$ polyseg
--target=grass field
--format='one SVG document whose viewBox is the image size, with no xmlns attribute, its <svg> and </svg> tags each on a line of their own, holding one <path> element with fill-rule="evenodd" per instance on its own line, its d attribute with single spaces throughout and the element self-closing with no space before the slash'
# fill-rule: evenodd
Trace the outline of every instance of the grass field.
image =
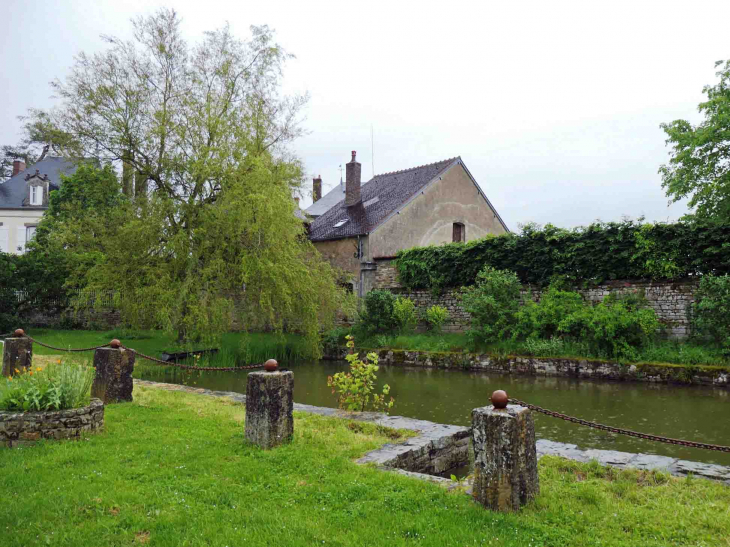
<svg viewBox="0 0 730 547">
<path fill-rule="evenodd" d="M 0 451 L 0 543 L 4 547 L 44 545 L 65 546 L 279 546 L 448 546 L 452 545 L 549 546 L 730 546 L 730 487 L 700 479 L 678 479 L 655 473 L 619 471 L 547 457 L 540 461 L 541 494 L 519 514 L 498 514 L 483 509 L 461 492 L 447 492 L 438 486 L 352 463 L 362 454 L 392 440 L 368 424 L 354 432 L 344 420 L 296 412 L 293 443 L 267 452 L 247 444 L 243 437 L 244 407 L 225 400 L 135 386 L 135 402 L 106 406 L 105 431 L 78 442 L 46 442 L 32 447 Z"/>
</svg>

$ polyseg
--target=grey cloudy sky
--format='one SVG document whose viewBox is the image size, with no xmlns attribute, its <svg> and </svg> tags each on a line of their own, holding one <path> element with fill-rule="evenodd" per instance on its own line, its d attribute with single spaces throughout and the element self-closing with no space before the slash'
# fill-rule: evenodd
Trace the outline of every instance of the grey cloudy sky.
<svg viewBox="0 0 730 547">
<path fill-rule="evenodd" d="M 682 118 L 698 121 L 697 105 L 703 98 L 702 87 L 715 81 L 714 61 L 730 57 L 730 1 L 583 1 L 378 2 L 192 1 L 188 2 L 4 0 L 0 64 L 0 144 L 17 141 L 19 125 L 15 117 L 31 107 L 46 108 L 54 105 L 48 81 L 65 75 L 77 52 L 101 50 L 100 34 L 130 36 L 129 18 L 150 13 L 160 5 L 174 7 L 183 17 L 183 32 L 190 42 L 227 21 L 239 37 L 246 37 L 251 24 L 267 24 L 277 30 L 278 41 L 298 57 L 286 67 L 285 90 L 311 93 L 304 124 L 309 133 L 294 145 L 310 176 L 321 173 L 326 191 L 339 181 L 340 167 L 356 149 L 367 179 L 373 172 L 371 130 L 373 126 L 375 173 L 403 169 L 460 155 L 510 228 L 529 221 L 569 227 L 600 220 L 617 220 L 626 215 L 660 221 L 678 219 L 687 209 L 681 204 L 667 205 L 656 169 L 668 158 L 660 123 Z"/>
</svg>

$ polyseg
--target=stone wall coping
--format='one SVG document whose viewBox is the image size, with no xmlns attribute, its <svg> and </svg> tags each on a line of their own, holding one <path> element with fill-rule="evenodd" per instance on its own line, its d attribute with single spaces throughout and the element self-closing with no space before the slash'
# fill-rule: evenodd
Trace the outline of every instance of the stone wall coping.
<svg viewBox="0 0 730 547">
<path fill-rule="evenodd" d="M 466 438 L 470 435 L 470 427 L 437 423 L 400 416 L 391 416 L 375 412 L 352 413 L 330 408 L 294 403 L 294 410 L 328 416 L 374 423 L 395 429 L 407 429 L 416 431 L 420 434 L 398 444 L 385 444 L 380 448 L 369 452 L 356 461 L 360 464 L 374 464 L 379 467 L 405 475 L 445 485 L 454 483 L 450 480 L 394 468 L 387 464 L 405 453 L 418 450 L 430 444 L 436 448 L 443 439 Z M 572 444 L 558 442 L 545 439 L 537 439 L 536 444 L 538 458 L 548 454 L 586 463 L 594 459 L 601 465 L 614 467 L 664 471 L 677 476 L 686 476 L 690 474 L 710 479 L 723 481 L 730 485 L 730 467 L 678 459 L 664 456 L 594 449 L 583 450 Z M 245 405 L 245 395 L 236 392 L 216 391 L 179 385 L 140 380 L 134 379 L 135 384 L 147 387 L 217 397 L 226 397 Z"/>
<path fill-rule="evenodd" d="M 104 408 L 104 404 L 100 399 L 92 398 L 89 405 L 72 409 L 44 411 L 30 411 L 26 412 L 10 411 L 0 411 L 0 422 L 11 421 L 22 419 L 26 421 L 39 421 L 50 420 L 60 418 L 68 418 L 88 414 L 100 408 Z"/>
</svg>

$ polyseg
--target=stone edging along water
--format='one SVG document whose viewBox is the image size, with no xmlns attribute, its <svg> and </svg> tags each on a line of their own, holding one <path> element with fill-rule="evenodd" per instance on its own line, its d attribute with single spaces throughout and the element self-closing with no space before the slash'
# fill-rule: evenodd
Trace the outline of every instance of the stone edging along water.
<svg viewBox="0 0 730 547">
<path fill-rule="evenodd" d="M 442 424 L 399 416 L 390 416 L 375 412 L 349 413 L 336 409 L 295 403 L 293 410 L 372 423 L 395 429 L 406 429 L 418 432 L 418 435 L 398 444 L 388 444 L 368 453 L 356 462 L 362 464 L 374 464 L 384 469 L 451 487 L 457 485 L 453 481 L 434 475 L 470 463 L 470 427 Z M 680 476 L 692 475 L 725 482 L 730 486 L 730 467 L 676 459 L 671 457 L 594 449 L 582 450 L 575 445 L 541 439 L 536 442 L 538 458 L 548 454 L 582 462 L 596 461 L 602 465 L 608 465 L 624 469 L 657 470 Z M 135 385 L 216 397 L 226 397 L 245 405 L 246 395 L 234 392 L 217 391 L 180 385 L 139 380 L 134 379 Z"/>
<path fill-rule="evenodd" d="M 79 438 L 83 432 L 88 432 L 104 427 L 104 403 L 99 399 L 93 398 L 88 406 L 79 408 L 56 411 L 26 412 L 16 412 L 0 411 L 0 447 L 11 448 L 30 445 L 40 439 L 64 439 Z"/>
<path fill-rule="evenodd" d="M 377 353 L 381 364 L 397 366 L 411 366 L 482 371 L 530 376 L 560 376 L 578 378 L 589 378 L 603 380 L 648 382 L 686 385 L 705 385 L 730 388 L 730 367 L 699 365 L 694 366 L 670 364 L 640 363 L 627 365 L 615 362 L 592 359 L 579 359 L 556 357 L 543 357 L 447 352 L 435 352 L 389 349 L 377 349 L 373 350 L 360 350 L 360 353 L 371 351 Z M 334 360 L 342 360 L 347 352 L 345 347 L 336 352 L 332 352 L 323 359 Z"/>
</svg>

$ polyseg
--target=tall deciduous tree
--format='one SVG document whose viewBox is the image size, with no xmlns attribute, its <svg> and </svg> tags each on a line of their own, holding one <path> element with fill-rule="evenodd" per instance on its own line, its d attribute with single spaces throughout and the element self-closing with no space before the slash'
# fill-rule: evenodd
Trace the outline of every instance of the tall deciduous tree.
<svg viewBox="0 0 730 547">
<path fill-rule="evenodd" d="M 669 197 L 675 202 L 690 196 L 689 206 L 694 209 L 697 216 L 716 219 L 724 221 L 730 220 L 730 60 L 717 62 L 719 83 L 706 86 L 703 90 L 707 97 L 707 101 L 700 103 L 698 108 L 705 118 L 702 122 L 694 126 L 686 120 L 677 120 L 661 126 L 667 135 L 667 144 L 672 146 L 671 157 L 668 164 L 662 165 L 659 171 L 663 180 L 662 185 Z"/>
<path fill-rule="evenodd" d="M 134 42 L 108 37 L 109 50 L 95 55 L 80 54 L 67 80 L 54 83 L 63 104 L 53 116 L 60 130 L 74 136 L 78 155 L 123 163 L 122 187 L 129 198 L 103 215 L 71 216 L 53 236 L 64 247 L 102 257 L 93 267 L 76 268 L 76 281 L 94 289 L 119 289 L 125 320 L 136 326 L 160 326 L 177 331 L 181 340 L 209 338 L 228 328 L 234 313 L 241 313 L 248 327 L 295 328 L 305 333 L 316 354 L 320 327 L 331 319 L 340 296 L 331 269 L 314 250 L 294 214 L 292 194 L 302 183 L 302 166 L 287 147 L 301 133 L 297 116 L 307 97 L 285 97 L 280 94 L 281 69 L 290 56 L 273 41 L 273 33 L 266 27 L 252 27 L 250 41 L 241 41 L 232 36 L 228 27 L 206 33 L 201 43 L 190 48 L 181 37 L 178 16 L 172 10 L 161 10 L 152 16 L 134 21 Z"/>
</svg>

